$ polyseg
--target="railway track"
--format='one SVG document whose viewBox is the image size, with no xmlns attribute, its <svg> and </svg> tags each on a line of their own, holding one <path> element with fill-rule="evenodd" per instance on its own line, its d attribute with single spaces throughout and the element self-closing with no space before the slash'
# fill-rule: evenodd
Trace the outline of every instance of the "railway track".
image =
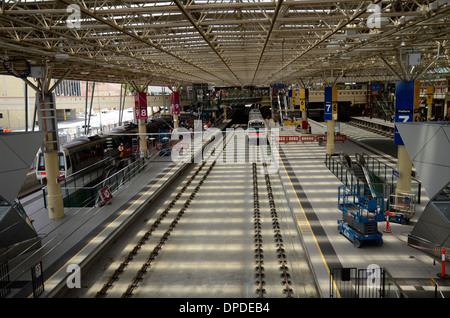
<svg viewBox="0 0 450 318">
<path fill-rule="evenodd" d="M 191 177 L 187 180 L 181 189 L 145 233 L 139 240 L 129 253 L 103 286 L 96 294 L 96 298 L 102 298 L 106 296 L 109 290 L 113 287 L 115 282 L 120 278 L 125 269 L 160 225 L 187 189 L 205 167 L 208 161 L 209 160 L 204 160 L 195 171 Z M 171 222 L 167 229 L 157 242 L 155 246 L 132 280 L 128 287 L 121 296 L 123 298 L 128 298 L 132 296 L 135 289 L 138 288 L 139 284 L 143 279 L 145 274 L 156 259 L 159 253 L 182 217 L 186 211 L 210 173 L 216 164 L 216 160 L 214 160 L 200 179 L 195 187 Z"/>
<path fill-rule="evenodd" d="M 387 137 L 391 139 L 394 139 L 394 133 L 390 131 L 377 128 L 374 126 L 369 126 L 356 120 L 351 120 L 347 122 L 346 123 L 355 127 L 359 128 L 378 134 L 382 136 Z"/>
<path fill-rule="evenodd" d="M 96 294 L 95 298 L 103 298 L 109 296 L 121 294 L 121 298 L 128 298 L 141 292 L 136 290 L 145 284 L 143 280 L 157 260 L 160 254 L 186 213 L 189 213 L 189 207 L 199 191 L 216 165 L 216 160 L 205 160 L 198 166 L 179 191 L 165 207 L 153 223 L 137 241 L 119 265 L 111 271 L 111 275 Z M 255 269 L 255 297 L 273 296 L 290 298 L 294 296 L 283 239 L 280 227 L 280 221 L 277 211 L 270 178 L 266 164 L 254 163 L 248 165 L 253 171 L 253 187 L 254 209 L 253 213 L 254 229 L 254 245 L 250 246 L 249 255 L 254 254 L 256 264 Z M 258 166 L 264 174 L 264 181 L 258 186 Z M 136 271 L 130 282 L 132 270 Z M 224 142 L 222 151 L 227 147 Z M 266 194 L 260 196 L 259 191 Z M 168 218 L 176 212 L 172 219 Z M 263 239 L 265 246 L 263 251 Z M 127 275 L 122 274 L 127 271 Z"/>
<path fill-rule="evenodd" d="M 266 165 L 264 162 L 263 166 L 265 174 L 264 175 L 267 192 L 267 197 L 270 209 L 270 215 L 273 231 L 273 243 L 269 244 L 269 251 L 272 244 L 273 251 L 277 257 L 279 273 L 281 278 L 280 283 L 283 294 L 288 298 L 292 298 L 294 296 L 294 292 L 291 286 L 292 284 L 289 271 L 280 225 L 273 193 L 269 174 L 268 174 Z M 257 164 L 253 162 L 252 166 L 253 174 L 253 187 L 254 209 L 254 244 L 255 260 L 256 264 L 255 269 L 255 275 L 256 279 L 255 283 L 256 287 L 255 292 L 259 298 L 263 298 L 266 294 L 265 279 L 266 277 L 264 265 L 263 232 L 262 224 L 263 220 L 260 205 L 260 199 L 258 187 Z"/>
</svg>

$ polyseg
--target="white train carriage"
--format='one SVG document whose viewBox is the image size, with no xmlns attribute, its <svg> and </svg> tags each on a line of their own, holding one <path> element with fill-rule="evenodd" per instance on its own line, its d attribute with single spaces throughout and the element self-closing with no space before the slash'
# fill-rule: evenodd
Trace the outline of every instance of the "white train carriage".
<svg viewBox="0 0 450 318">
<path fill-rule="evenodd" d="M 259 140 L 260 141 L 267 140 L 268 133 L 267 128 L 266 122 L 263 117 L 259 109 L 251 109 L 249 113 L 248 127 L 247 134 L 250 142 L 254 143 L 258 141 Z"/>
<path fill-rule="evenodd" d="M 135 132 L 118 127 L 108 134 L 85 137 L 79 137 L 72 141 L 61 146 L 58 154 L 59 162 L 59 176 L 68 176 L 74 173 L 90 166 L 104 159 L 107 154 L 110 158 L 119 156 L 118 147 L 121 143 L 124 147 L 122 157 L 125 158 L 131 156 L 132 152 L 131 137 L 130 133 Z M 42 183 L 46 176 L 44 156 L 43 151 L 38 152 L 36 166 L 36 178 Z M 112 144 L 112 148 L 106 155 L 105 150 L 108 149 L 108 138 Z"/>
</svg>

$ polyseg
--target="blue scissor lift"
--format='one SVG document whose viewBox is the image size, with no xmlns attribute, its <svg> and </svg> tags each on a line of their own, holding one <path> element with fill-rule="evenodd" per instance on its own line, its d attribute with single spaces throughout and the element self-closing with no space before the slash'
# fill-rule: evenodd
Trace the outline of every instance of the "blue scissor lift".
<svg viewBox="0 0 450 318">
<path fill-rule="evenodd" d="M 355 247 L 360 247 L 364 241 L 373 241 L 378 245 L 383 244 L 382 235 L 378 230 L 378 222 L 384 221 L 384 197 L 376 192 L 361 185 L 355 185 L 347 187 L 346 185 L 338 187 L 338 207 L 342 214 L 342 219 L 338 221 L 338 231 L 352 241 Z"/>
<path fill-rule="evenodd" d="M 170 143 L 171 133 L 167 130 L 160 130 L 158 136 L 158 140 L 161 145 L 161 148 L 159 152 L 159 156 L 164 156 L 169 155 L 171 154 L 171 150 Z"/>
</svg>

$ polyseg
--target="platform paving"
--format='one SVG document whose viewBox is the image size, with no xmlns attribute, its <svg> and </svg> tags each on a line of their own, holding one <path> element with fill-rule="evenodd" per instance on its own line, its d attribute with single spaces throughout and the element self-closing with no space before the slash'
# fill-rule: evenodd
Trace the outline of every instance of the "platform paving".
<svg viewBox="0 0 450 318">
<path fill-rule="evenodd" d="M 354 267 L 363 269 L 372 264 L 376 264 L 386 269 L 399 283 L 405 291 L 431 289 L 430 278 L 438 279 L 436 274 L 440 272 L 440 263 L 422 251 L 407 245 L 407 237 L 428 201 L 425 190 L 423 191 L 421 204 L 416 206 L 416 214 L 409 225 L 403 225 L 391 223 L 393 234 L 384 233 L 383 238 L 384 242 L 383 246 L 366 246 L 356 249 L 351 242 L 337 231 L 337 221 L 341 213 L 337 207 L 338 196 L 337 189 L 342 184 L 325 165 L 326 144 L 319 146 L 317 142 L 311 143 L 280 143 L 280 155 L 283 160 L 284 172 L 280 169 L 281 173 L 290 176 L 286 179 L 287 189 L 291 191 L 290 198 L 292 207 L 300 230 L 304 235 L 304 239 L 323 297 L 329 297 L 329 270 L 333 267 Z M 386 155 L 379 150 L 374 149 L 372 154 L 367 147 L 361 148 L 358 140 L 358 133 L 367 137 L 369 132 L 351 128 L 352 135 L 347 142 L 336 142 L 335 147 L 335 153 L 344 152 L 351 156 L 355 154 L 365 152 L 391 163 L 397 159 Z M 301 135 L 292 127 L 285 127 L 279 135 Z M 321 132 L 324 128 L 324 123 L 311 122 L 312 131 Z M 449 282 L 441 279 L 441 289 L 450 291 Z M 379 224 L 379 231 L 385 230 L 385 221 Z M 349 131 L 349 127 L 341 128 L 342 132 Z M 414 280 L 416 284 L 410 285 Z"/>
<path fill-rule="evenodd" d="M 410 225 L 391 224 L 394 235 L 383 234 L 384 245 L 354 248 L 351 242 L 337 232 L 337 221 L 340 215 L 337 205 L 337 188 L 342 184 L 324 164 L 326 148 L 315 143 L 283 143 L 279 145 L 280 164 L 278 172 L 281 182 L 279 186 L 287 197 L 286 207 L 290 209 L 299 243 L 306 251 L 314 277 L 319 287 L 321 297 L 329 298 L 329 270 L 334 267 L 350 267 L 365 268 L 371 264 L 376 264 L 387 269 L 398 282 L 402 289 L 412 295 L 417 295 L 421 291 L 430 289 L 430 278 L 438 279 L 436 274 L 440 271 L 439 263 L 427 254 L 406 244 L 407 236 L 414 226 L 414 219 Z M 24 205 L 42 239 L 43 248 L 31 257 L 27 254 L 10 264 L 11 278 L 15 282 L 11 297 L 33 297 L 30 282 L 30 268 L 40 260 L 44 264 L 45 292 L 41 297 L 50 297 L 60 284 L 65 284 L 68 274 L 66 270 L 69 263 L 82 264 L 92 257 L 110 235 L 129 219 L 145 200 L 149 200 L 169 177 L 177 173 L 181 167 L 169 161 L 149 161 L 147 169 L 115 194 L 112 203 L 101 208 L 84 208 L 66 209 L 66 217 L 56 220 L 49 220 L 39 196 L 26 198 Z M 357 152 L 367 152 L 369 148 L 362 148 L 357 140 L 358 129 L 352 128 L 353 137 L 343 143 L 336 143 L 336 152 L 344 152 L 351 155 Z M 416 208 L 416 221 L 428 201 L 425 194 L 421 203 Z M 300 135 L 291 127 L 284 127 L 279 135 Z M 311 122 L 313 133 L 324 130 L 323 123 Z M 447 281 L 442 280 L 440 285 L 442 290 L 446 291 L 450 289 Z M 373 154 L 383 158 L 382 154 L 378 149 Z M 394 157 L 385 157 L 389 162 L 395 161 Z M 178 297 L 189 297 L 181 292 Z"/>
</svg>

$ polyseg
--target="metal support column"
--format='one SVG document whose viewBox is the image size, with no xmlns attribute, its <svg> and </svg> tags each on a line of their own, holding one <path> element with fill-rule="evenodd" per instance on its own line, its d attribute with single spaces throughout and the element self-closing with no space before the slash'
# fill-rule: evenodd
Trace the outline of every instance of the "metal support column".
<svg viewBox="0 0 450 318">
<path fill-rule="evenodd" d="M 397 187 L 396 191 L 397 195 L 406 194 L 411 194 L 411 182 L 412 162 L 405 146 L 400 144 L 398 147 L 398 168 L 400 175 L 397 179 Z"/>
<path fill-rule="evenodd" d="M 419 120 L 420 90 L 420 82 L 416 81 L 400 81 L 396 83 L 396 102 L 395 107 L 396 111 L 395 118 L 395 122 L 413 122 Z M 400 175 L 397 179 L 397 187 L 396 191 L 397 195 L 407 194 L 411 194 L 411 184 L 412 162 L 396 126 L 395 129 L 395 135 L 394 142 L 398 147 L 398 168 Z"/>
<path fill-rule="evenodd" d="M 433 103 L 435 88 L 434 86 L 427 86 L 427 96 L 426 100 L 427 108 L 427 118 L 428 122 L 433 116 L 432 107 L 433 109 Z"/>
<path fill-rule="evenodd" d="M 336 85 L 331 87 L 325 87 L 325 110 L 324 115 L 327 122 L 327 154 L 334 154 L 335 150 L 335 144 L 334 140 L 335 136 L 335 122 L 337 119 L 337 89 Z"/>
<path fill-rule="evenodd" d="M 147 129 L 146 124 L 148 116 L 147 111 L 147 95 L 146 91 L 148 85 L 144 87 L 144 91 L 139 91 L 140 87 L 134 85 L 136 90 L 135 101 L 135 118 L 137 119 L 139 130 L 139 147 L 141 155 L 145 158 L 148 158 L 147 139 L 146 141 Z"/>
<path fill-rule="evenodd" d="M 44 154 L 44 158 L 47 183 L 47 207 L 50 219 L 56 219 L 64 216 L 64 210 L 62 193 L 61 188 L 61 184 L 56 181 L 59 176 L 59 157 L 58 153 L 59 149 L 56 107 L 54 94 L 50 93 L 38 92 L 36 95 L 36 107 L 38 110 L 38 119 L 40 131 L 45 130 L 47 133 L 42 146 L 42 150 Z"/>
<path fill-rule="evenodd" d="M 301 88 L 300 91 L 300 110 L 302 113 L 302 134 L 307 134 L 308 132 L 307 112 L 307 110 L 309 102 L 309 90 L 305 88 Z"/>
</svg>

